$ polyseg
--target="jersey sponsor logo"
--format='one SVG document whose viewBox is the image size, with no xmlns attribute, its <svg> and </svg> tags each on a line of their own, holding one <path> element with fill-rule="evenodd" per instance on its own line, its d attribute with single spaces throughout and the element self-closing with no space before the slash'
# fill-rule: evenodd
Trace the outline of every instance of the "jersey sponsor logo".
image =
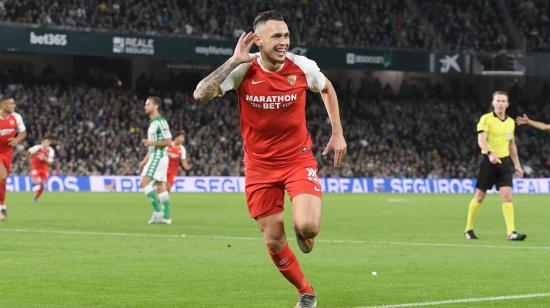
<svg viewBox="0 0 550 308">
<path fill-rule="evenodd" d="M 263 96 L 252 95 L 246 94 L 245 96 L 245 100 L 250 103 L 253 107 L 261 109 L 279 109 L 288 107 L 298 99 L 298 94 L 281 95 Z"/>
<path fill-rule="evenodd" d="M 11 128 L 6 128 L 8 129 L 0 129 L 0 136 L 4 136 L 9 135 L 15 132 L 15 129 Z"/>
<path fill-rule="evenodd" d="M 252 83 L 254 85 L 264 82 L 266 80 L 257 80 L 259 81 L 255 80 L 252 80 L 251 84 Z"/>
<path fill-rule="evenodd" d="M 173 152 L 169 151 L 168 154 L 169 157 L 174 159 L 179 157 L 181 155 L 176 152 Z"/>
<path fill-rule="evenodd" d="M 297 79 L 296 75 L 291 75 L 287 76 L 287 79 L 290 85 L 294 85 L 295 84 Z"/>
</svg>

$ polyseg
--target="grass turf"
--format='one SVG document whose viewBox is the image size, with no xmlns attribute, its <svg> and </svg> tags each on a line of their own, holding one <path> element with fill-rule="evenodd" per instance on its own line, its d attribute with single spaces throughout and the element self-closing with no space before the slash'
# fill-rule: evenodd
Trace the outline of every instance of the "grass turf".
<svg viewBox="0 0 550 308">
<path fill-rule="evenodd" d="M 31 193 L 8 193 L 9 221 L 0 224 L 0 307 L 83 307 L 88 306 L 179 307 L 293 307 L 297 299 L 294 289 L 276 270 L 267 254 L 254 221 L 248 218 L 244 197 L 240 194 L 171 194 L 174 225 L 146 225 L 151 211 L 142 193 L 45 193 L 40 205 L 31 204 Z M 318 307 L 351 307 L 540 293 L 550 293 L 550 226 L 546 218 L 550 216 L 549 197 L 541 195 L 516 195 L 515 204 L 518 231 L 529 233 L 524 243 L 507 242 L 498 196 L 489 196 L 480 211 L 476 231 L 479 241 L 466 241 L 462 236 L 469 195 L 395 195 L 384 194 L 350 195 L 325 194 L 321 232 L 312 254 L 302 255 L 292 239 L 291 246 L 297 255 L 308 278 L 318 294 Z M 543 307 L 550 304 L 550 297 L 447 305 L 454 307 Z M 287 230 L 289 238 L 295 238 L 288 219 Z M 287 204 L 287 220 L 290 212 Z"/>
</svg>

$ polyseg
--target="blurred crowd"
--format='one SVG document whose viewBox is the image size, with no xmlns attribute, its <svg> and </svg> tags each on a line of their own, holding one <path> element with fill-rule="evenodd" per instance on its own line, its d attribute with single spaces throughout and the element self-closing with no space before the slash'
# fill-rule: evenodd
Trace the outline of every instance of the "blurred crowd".
<svg viewBox="0 0 550 308">
<path fill-rule="evenodd" d="M 318 94 L 310 94 L 307 110 L 308 125 L 314 144 L 313 150 L 319 162 L 319 174 L 323 176 L 366 177 L 475 177 L 480 159 L 475 127 L 480 116 L 490 110 L 488 99 L 481 101 L 472 97 L 443 95 L 437 85 L 419 89 L 413 85 L 403 84 L 398 94 L 374 80 L 355 92 L 345 87 L 338 87 L 341 106 L 341 115 L 348 144 L 348 154 L 342 167 L 338 169 L 332 168 L 330 159 L 323 159 L 320 155 L 330 136 L 330 124 L 323 104 Z M 53 136 L 57 141 L 57 158 L 52 168 L 52 174 L 87 175 L 139 175 L 138 164 L 147 151 L 140 142 L 146 135 L 148 120 L 143 110 L 144 97 L 138 97 L 134 91 L 81 85 L 69 85 L 60 83 L 55 86 L 24 83 L 4 83 L 0 80 L 0 92 L 15 96 L 19 110 L 26 122 L 30 134 L 26 144 L 21 144 L 16 151 L 13 174 L 28 174 L 30 165 L 21 158 L 26 147 L 36 144 L 44 136 Z M 236 96 L 231 94 L 207 104 L 199 105 L 191 99 L 192 90 L 181 92 L 168 92 L 159 93 L 163 100 L 163 113 L 169 121 L 173 132 L 183 129 L 187 132 L 186 146 L 193 169 L 186 175 L 211 175 L 230 176 L 243 174 L 243 153 Z M 520 156 L 529 177 L 550 177 L 550 136 L 526 127 L 518 127 L 517 135 Z M 519 98 L 512 97 L 513 106 L 510 115 L 526 112 L 540 119 L 550 120 L 550 104 L 545 104 L 549 97 L 529 105 L 521 104 Z M 550 89 L 547 84 L 544 93 L 550 93 Z"/>
<path fill-rule="evenodd" d="M 507 1 L 493 0 L 465 1 L 459 0 L 416 0 L 410 1 L 388 0 L 351 1 L 345 0 L 243 0 L 239 1 L 197 0 L 178 1 L 174 0 L 145 1 L 141 0 L 50 0 L 34 1 L 0 0 L 0 20 L 5 22 L 71 28 L 109 30 L 132 33 L 181 35 L 213 39 L 234 39 L 252 28 L 251 23 L 258 12 L 276 8 L 284 13 L 292 35 L 292 44 L 300 44 L 364 47 L 393 47 L 413 49 L 426 49 L 435 48 L 486 51 L 500 51 L 504 49 L 521 50 L 526 43 L 527 50 L 549 49 L 548 24 L 550 5 L 547 0 Z M 514 40 L 514 35 L 520 38 Z"/>
</svg>

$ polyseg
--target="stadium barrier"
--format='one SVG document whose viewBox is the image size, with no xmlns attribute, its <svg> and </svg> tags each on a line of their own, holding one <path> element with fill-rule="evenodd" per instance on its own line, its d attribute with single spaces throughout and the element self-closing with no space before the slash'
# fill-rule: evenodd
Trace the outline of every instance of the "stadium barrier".
<svg viewBox="0 0 550 308">
<path fill-rule="evenodd" d="M 476 179 L 423 179 L 401 178 L 321 178 L 321 184 L 324 192 L 329 193 L 449 193 L 473 193 L 475 189 Z M 139 192 L 139 176 L 52 176 L 47 180 L 46 191 L 103 192 Z M 175 192 L 244 192 L 245 186 L 244 177 L 177 177 L 172 189 Z M 514 179 L 514 193 L 529 194 L 550 194 L 550 178 L 540 178 L 536 179 Z M 32 182 L 30 176 L 10 176 L 7 183 L 7 191 L 33 191 Z"/>
<path fill-rule="evenodd" d="M 214 40 L 166 35 L 156 35 L 128 34 L 105 31 L 61 29 L 42 27 L 9 26 L 0 24 L 0 50 L 75 55 L 89 55 L 111 57 L 142 57 L 154 59 L 181 61 L 189 61 L 215 64 L 222 63 L 233 54 L 236 41 L 232 40 Z M 290 51 L 297 54 L 307 56 L 321 63 L 323 68 L 335 67 L 340 68 L 344 67 L 349 68 L 428 72 L 430 53 L 425 51 L 402 50 L 387 48 L 348 48 L 305 46 L 292 46 Z"/>
</svg>

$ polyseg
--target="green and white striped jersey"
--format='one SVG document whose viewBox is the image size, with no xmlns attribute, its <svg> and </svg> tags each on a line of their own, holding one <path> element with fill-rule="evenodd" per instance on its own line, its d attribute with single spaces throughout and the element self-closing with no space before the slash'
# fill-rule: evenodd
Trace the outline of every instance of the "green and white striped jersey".
<svg viewBox="0 0 550 308">
<path fill-rule="evenodd" d="M 149 124 L 148 131 L 148 141 L 159 141 L 167 139 L 173 139 L 169 127 L 168 122 L 160 114 L 158 116 L 152 119 Z M 159 157 L 163 157 L 167 155 L 167 147 L 160 147 L 150 146 L 147 151 L 152 155 Z"/>
</svg>

